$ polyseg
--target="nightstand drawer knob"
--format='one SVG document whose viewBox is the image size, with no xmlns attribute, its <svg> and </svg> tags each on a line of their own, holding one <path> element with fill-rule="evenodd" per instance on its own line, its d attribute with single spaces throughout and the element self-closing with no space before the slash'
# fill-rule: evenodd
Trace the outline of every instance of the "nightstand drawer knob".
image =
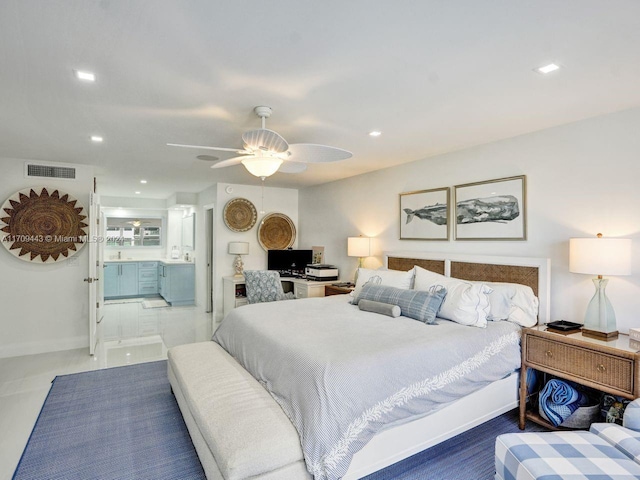
<svg viewBox="0 0 640 480">
<path fill-rule="evenodd" d="M 545 354 L 546 354 L 546 356 L 550 358 L 553 357 L 553 352 L 549 350 L 547 350 Z"/>
<path fill-rule="evenodd" d="M 604 372 L 606 371 L 606 367 L 603 364 L 599 364 L 597 367 L 598 372 Z"/>
</svg>

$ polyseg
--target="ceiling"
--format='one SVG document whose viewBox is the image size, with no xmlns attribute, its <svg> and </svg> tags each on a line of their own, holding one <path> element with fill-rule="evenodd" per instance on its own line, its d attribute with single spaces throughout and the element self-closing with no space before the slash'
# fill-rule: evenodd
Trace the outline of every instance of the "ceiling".
<svg viewBox="0 0 640 480">
<path fill-rule="evenodd" d="M 252 107 L 267 104 L 275 111 L 266 124 L 291 143 L 322 143 L 351 150 L 353 158 L 332 164 L 312 164 L 304 174 L 276 174 L 267 180 L 269 186 L 301 188 L 590 117 L 640 105 L 640 3 L 636 0 L 450 0 L 383 1 L 233 0 L 1 0 L 0 5 L 0 157 L 96 165 L 100 192 L 112 196 L 166 198 L 174 192 L 198 192 L 217 182 L 260 184 L 241 166 L 212 170 L 209 162 L 195 158 L 202 153 L 227 158 L 234 155 L 167 147 L 167 142 L 240 148 L 242 131 L 260 127 Z M 95 71 L 98 80 L 92 84 L 77 81 L 72 69 Z M 563 68 L 546 76 L 532 70 L 553 61 Z M 95 145 L 88 137 L 101 134 L 105 142 Z M 378 138 L 367 136 L 373 129 L 384 132 Z"/>
</svg>

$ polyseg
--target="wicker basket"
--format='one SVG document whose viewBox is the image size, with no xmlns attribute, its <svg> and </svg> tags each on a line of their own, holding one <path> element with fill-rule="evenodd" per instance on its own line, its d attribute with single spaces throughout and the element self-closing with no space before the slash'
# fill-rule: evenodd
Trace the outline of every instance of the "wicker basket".
<svg viewBox="0 0 640 480">
<path fill-rule="evenodd" d="M 591 424 L 600 420 L 600 404 L 596 404 L 591 406 L 584 406 L 580 407 L 562 423 L 558 426 L 562 427 L 577 429 L 588 429 Z M 549 421 L 543 410 L 539 404 L 539 413 L 541 417 L 547 421 Z"/>
</svg>

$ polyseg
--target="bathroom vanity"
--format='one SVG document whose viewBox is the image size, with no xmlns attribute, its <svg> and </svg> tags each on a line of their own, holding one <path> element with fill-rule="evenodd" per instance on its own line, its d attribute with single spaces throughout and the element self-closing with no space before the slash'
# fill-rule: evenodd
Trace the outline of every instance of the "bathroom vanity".
<svg viewBox="0 0 640 480">
<path fill-rule="evenodd" d="M 142 297 L 161 295 L 171 306 L 195 305 L 195 264 L 180 260 L 115 260 L 104 262 L 104 296 L 107 300 L 112 299 Z"/>
</svg>

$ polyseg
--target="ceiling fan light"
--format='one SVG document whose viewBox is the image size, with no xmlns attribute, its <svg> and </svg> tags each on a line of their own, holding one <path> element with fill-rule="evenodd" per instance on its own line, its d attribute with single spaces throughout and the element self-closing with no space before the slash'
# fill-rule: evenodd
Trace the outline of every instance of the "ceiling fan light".
<svg viewBox="0 0 640 480">
<path fill-rule="evenodd" d="M 274 174 L 279 168 L 283 162 L 281 159 L 272 157 L 266 158 L 261 158 L 244 158 L 241 162 L 251 174 L 257 177 L 268 177 Z"/>
</svg>

